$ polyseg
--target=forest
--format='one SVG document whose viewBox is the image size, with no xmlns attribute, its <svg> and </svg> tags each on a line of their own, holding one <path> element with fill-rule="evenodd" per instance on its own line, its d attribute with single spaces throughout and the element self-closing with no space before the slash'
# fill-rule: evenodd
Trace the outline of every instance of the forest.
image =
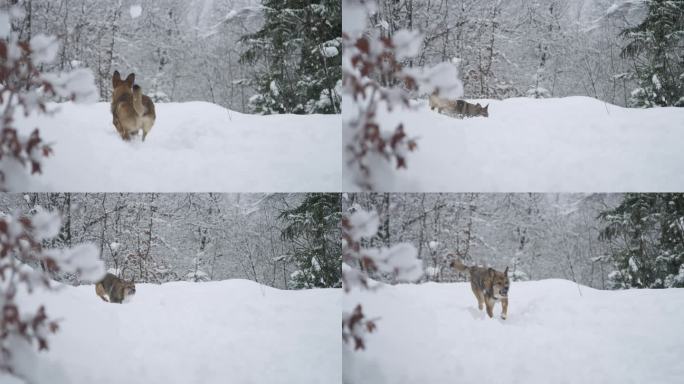
<svg viewBox="0 0 684 384">
<path fill-rule="evenodd" d="M 417 55 L 404 61 L 408 67 L 421 67 L 442 62 L 452 62 L 458 67 L 464 86 L 464 97 L 500 99 L 522 96 L 541 98 L 580 95 L 588 96 L 620 106 L 680 105 L 684 96 L 680 75 L 684 69 L 684 62 L 681 51 L 684 27 L 684 4 L 672 1 L 618 2 L 611 0 L 548 0 L 488 1 L 466 0 L 379 0 L 369 27 L 383 37 L 390 38 L 403 29 L 420 31 L 423 35 Z"/>
<path fill-rule="evenodd" d="M 160 283 L 179 280 L 198 281 L 246 279 L 277 288 L 290 289 L 339 286 L 341 255 L 339 239 L 340 204 L 339 194 L 90 194 L 55 193 L 51 194 L 0 194 L 0 212 L 7 214 L 17 212 L 33 215 L 41 211 L 61 212 L 62 224 L 57 237 L 45 241 L 48 248 L 66 248 L 82 243 L 94 243 L 109 272 L 143 283 Z M 77 285 L 79 281 L 75 274 L 56 274 L 52 278 Z"/>
<path fill-rule="evenodd" d="M 358 210 L 375 211 L 379 216 L 379 231 L 368 242 L 368 247 L 386 247 L 406 242 L 414 246 L 425 271 L 422 281 L 466 281 L 466 276 L 455 272 L 447 266 L 451 258 L 458 258 L 468 265 L 486 265 L 502 271 L 507 266 L 514 281 L 561 278 L 599 289 L 684 287 L 684 194 L 546 194 L 532 193 L 500 194 L 444 194 L 408 194 L 364 193 L 344 195 L 343 206 L 346 213 Z M 371 276 L 391 283 L 395 280 L 389 275 L 375 274 Z"/>
<path fill-rule="evenodd" d="M 56 61 L 41 70 L 63 72 L 86 67 L 93 72 L 101 101 L 108 101 L 111 93 L 111 75 L 116 70 L 126 73 L 134 72 L 144 91 L 156 102 L 208 101 L 236 111 L 255 113 L 339 113 L 341 72 L 340 67 L 341 7 L 338 1 L 324 1 L 314 5 L 306 1 L 292 2 L 245 0 L 214 1 L 154 0 L 150 1 L 128 0 L 14 0 L 13 12 L 22 14 L 12 22 L 12 30 L 19 41 L 28 41 L 40 34 L 57 36 L 60 42 Z"/>
</svg>

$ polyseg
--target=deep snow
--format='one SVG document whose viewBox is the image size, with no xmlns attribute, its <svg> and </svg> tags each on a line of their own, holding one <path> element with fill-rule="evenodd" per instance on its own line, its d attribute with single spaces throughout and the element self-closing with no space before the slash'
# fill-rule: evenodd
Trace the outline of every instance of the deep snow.
<svg viewBox="0 0 684 384">
<path fill-rule="evenodd" d="M 266 116 L 241 114 L 207 102 L 156 103 L 157 119 L 144 144 L 138 136 L 131 142 L 123 142 L 113 127 L 109 103 L 102 102 L 89 105 L 66 103 L 50 106 L 60 110 L 55 116 L 25 119 L 18 116 L 17 126 L 26 134 L 38 126 L 45 141 L 53 144 L 54 156 L 45 160 L 43 175 L 32 177 L 32 185 L 19 188 L 23 191 L 134 192 L 289 192 L 339 191 L 341 181 L 341 123 L 339 115 L 276 115 Z"/>
<path fill-rule="evenodd" d="M 108 304 L 96 296 L 94 286 L 65 287 L 58 293 L 38 293 L 22 300 L 28 306 L 45 303 L 49 317 L 62 319 L 59 332 L 49 338 L 50 351 L 38 353 L 38 363 L 28 369 L 36 374 L 35 383 L 188 383 L 339 383 L 341 379 L 340 321 L 341 299 L 340 289 L 319 289 L 295 291 L 278 290 L 244 280 L 229 280 L 218 282 L 199 283 L 177 282 L 160 285 L 136 284 L 137 295 L 127 304 Z M 0 382 L 8 378 L 0 375 Z"/>
<path fill-rule="evenodd" d="M 510 289 L 508 320 L 500 320 L 501 305 L 495 305 L 495 318 L 491 319 L 477 309 L 477 303 L 468 283 L 429 283 L 418 285 L 384 286 L 374 292 L 353 291 L 343 299 L 343 306 L 348 312 L 358 303 L 362 303 L 364 312 L 370 318 L 379 317 L 376 332 L 366 336 L 366 351 L 354 352 L 344 349 L 344 382 L 357 384 L 366 383 L 437 383 L 676 383 L 684 376 L 684 335 L 682 328 L 684 313 L 684 289 L 602 291 L 580 286 L 581 297 L 577 285 L 565 280 L 544 280 L 531 282 L 513 282 Z"/>
<path fill-rule="evenodd" d="M 378 119 L 387 131 L 403 121 L 408 136 L 418 138 L 418 150 L 408 155 L 408 169 L 394 172 L 394 181 L 387 181 L 383 176 L 381 190 L 401 192 L 419 191 L 430 192 L 568 192 L 679 191 L 684 190 L 684 149 L 684 109 L 675 107 L 643 109 L 622 108 L 588 97 L 568 97 L 551 99 L 516 98 L 501 100 L 470 100 L 489 105 L 489 117 L 458 119 L 430 110 L 425 99 L 416 102 L 417 110 L 388 113 L 381 107 Z M 350 173 L 344 170 L 344 190 L 357 190 Z"/>
</svg>

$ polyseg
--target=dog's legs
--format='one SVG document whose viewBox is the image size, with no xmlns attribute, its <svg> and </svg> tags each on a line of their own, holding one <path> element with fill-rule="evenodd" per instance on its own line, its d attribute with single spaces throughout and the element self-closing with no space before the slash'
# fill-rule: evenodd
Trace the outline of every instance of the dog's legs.
<svg viewBox="0 0 684 384">
<path fill-rule="evenodd" d="M 471 288 L 478 302 L 478 309 L 481 310 L 483 309 L 484 297 L 483 293 L 477 289 L 475 285 L 471 282 Z"/>
<path fill-rule="evenodd" d="M 502 300 L 501 298 L 502 308 L 502 313 L 501 315 L 504 320 L 507 318 L 508 300 L 507 298 L 503 298 Z"/>
<path fill-rule="evenodd" d="M 143 141 L 145 141 L 145 139 L 150 131 L 151 128 L 152 130 L 152 124 L 149 123 L 151 122 L 146 121 L 144 122 L 143 123 Z"/>
<path fill-rule="evenodd" d="M 488 316 L 491 318 L 493 317 L 493 312 L 494 300 L 490 298 L 485 298 L 485 303 Z"/>
</svg>

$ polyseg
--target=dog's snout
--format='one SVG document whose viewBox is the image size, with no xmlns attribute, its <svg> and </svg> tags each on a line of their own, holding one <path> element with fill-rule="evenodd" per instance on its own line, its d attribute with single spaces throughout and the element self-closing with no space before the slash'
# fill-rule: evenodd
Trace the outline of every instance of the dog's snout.
<svg viewBox="0 0 684 384">
<path fill-rule="evenodd" d="M 504 288 L 500 290 L 500 294 L 505 295 L 507 294 L 508 290 L 509 289 Z"/>
</svg>

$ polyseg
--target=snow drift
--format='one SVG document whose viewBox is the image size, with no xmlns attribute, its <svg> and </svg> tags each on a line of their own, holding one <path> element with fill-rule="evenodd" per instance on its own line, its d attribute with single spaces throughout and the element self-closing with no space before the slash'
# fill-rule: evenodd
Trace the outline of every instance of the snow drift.
<svg viewBox="0 0 684 384">
<path fill-rule="evenodd" d="M 49 317 L 62 319 L 59 332 L 49 339 L 50 351 L 38 353 L 38 361 L 30 368 L 35 383 L 119 383 L 130 382 L 151 383 L 339 383 L 341 379 L 340 320 L 341 297 L 339 289 L 320 289 L 296 291 L 277 290 L 244 280 L 230 280 L 218 282 L 196 283 L 178 282 L 159 285 L 136 284 L 137 293 L 131 302 L 123 304 L 106 303 L 96 296 L 94 286 L 65 287 L 56 293 L 38 293 L 23 299 L 26 308 L 45 303 Z M 0 382 L 10 378 L 0 375 Z"/>
<path fill-rule="evenodd" d="M 364 312 L 370 318 L 379 317 L 376 332 L 366 337 L 366 350 L 354 352 L 344 349 L 344 374 L 346 382 L 361 383 L 537 383 L 671 383 L 680 381 L 684 374 L 681 358 L 684 354 L 684 334 L 682 328 L 684 289 L 605 291 L 592 289 L 563 280 L 545 280 L 530 282 L 513 282 L 510 289 L 508 320 L 501 320 L 499 303 L 495 308 L 495 319 L 479 311 L 469 283 L 463 283 L 384 286 L 375 292 L 353 291 L 344 298 L 343 306 L 348 312 L 358 303 L 362 303 Z"/>
<path fill-rule="evenodd" d="M 43 175 L 32 177 L 33 184 L 19 189 L 27 191 L 132 192 L 284 192 L 336 191 L 340 189 L 341 171 L 341 125 L 339 115 L 276 115 L 266 116 L 241 114 L 207 102 L 156 103 L 157 119 L 145 142 L 141 142 L 139 137 L 128 143 L 121 140 L 113 126 L 109 102 L 88 105 L 65 103 L 50 106 L 59 110 L 54 116 L 19 118 L 16 125 L 27 134 L 38 126 L 45 141 L 53 144 L 54 156 L 45 160 Z"/>
<path fill-rule="evenodd" d="M 418 150 L 408 155 L 408 169 L 397 171 L 395 180 L 384 186 L 384 191 L 467 192 L 477 191 L 500 192 L 616 192 L 635 190 L 654 192 L 684 190 L 684 151 L 680 150 L 684 139 L 684 108 L 627 109 L 586 97 L 568 97 L 553 99 L 514 98 L 503 100 L 470 100 L 489 105 L 489 118 L 456 119 L 430 110 L 426 100 L 418 101 L 417 111 L 387 113 L 383 108 L 378 120 L 383 122 L 383 129 L 392 129 L 402 121 L 409 136 L 418 138 Z M 346 191 L 357 189 L 349 172 L 345 170 L 343 185 Z"/>
</svg>

